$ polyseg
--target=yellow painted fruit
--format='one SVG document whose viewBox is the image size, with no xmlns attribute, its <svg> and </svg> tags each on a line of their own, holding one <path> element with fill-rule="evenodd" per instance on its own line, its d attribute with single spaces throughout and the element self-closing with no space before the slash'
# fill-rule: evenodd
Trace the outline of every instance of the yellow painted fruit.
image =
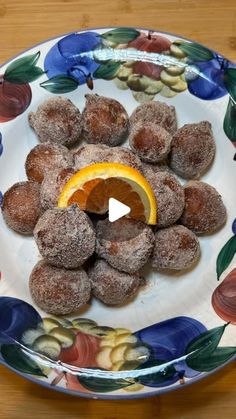
<svg viewBox="0 0 236 419">
<path fill-rule="evenodd" d="M 52 336 L 48 335 L 45 334 L 37 338 L 34 342 L 32 346 L 32 349 L 37 353 L 44 355 L 53 360 L 57 360 L 59 356 L 61 351 L 61 344 L 59 340 Z"/>
<path fill-rule="evenodd" d="M 111 351 L 114 349 L 110 346 L 104 346 L 99 352 L 96 357 L 96 361 L 99 367 L 105 369 L 110 370 L 112 367 L 112 362 L 110 357 Z"/>
<path fill-rule="evenodd" d="M 142 384 L 138 383 L 135 383 L 131 385 L 123 388 L 124 391 L 129 392 L 140 391 L 144 386 Z"/>
<path fill-rule="evenodd" d="M 60 326 L 60 323 L 56 320 L 54 319 L 49 317 L 45 317 L 44 319 L 43 317 L 43 326 L 44 328 L 46 333 L 48 333 L 54 328 Z"/>
<path fill-rule="evenodd" d="M 133 90 L 132 94 L 135 100 L 140 103 L 148 102 L 154 99 L 155 95 L 156 94 L 150 95 L 152 94 L 148 94 L 144 91 L 145 92 L 134 92 Z"/>
<path fill-rule="evenodd" d="M 130 344 L 125 343 L 121 343 L 121 344 L 115 346 L 112 350 L 110 354 L 110 358 L 112 363 L 113 364 L 119 361 L 124 361 L 125 359 L 125 352 L 130 348 Z"/>
<path fill-rule="evenodd" d="M 62 346 L 62 348 L 67 348 L 71 347 L 75 343 L 76 337 L 74 333 L 69 329 L 68 329 L 61 327 L 57 327 L 53 329 L 52 329 L 49 334 L 57 339 L 58 339 Z"/>
</svg>

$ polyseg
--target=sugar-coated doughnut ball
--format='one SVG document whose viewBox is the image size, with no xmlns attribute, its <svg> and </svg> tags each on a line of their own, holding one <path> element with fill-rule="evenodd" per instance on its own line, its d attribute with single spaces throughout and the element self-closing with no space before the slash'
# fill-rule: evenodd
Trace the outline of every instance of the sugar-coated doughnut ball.
<svg viewBox="0 0 236 419">
<path fill-rule="evenodd" d="M 2 210 L 3 217 L 7 225 L 12 229 L 17 232 L 22 234 L 29 235 L 33 234 L 34 228 L 42 212 L 40 204 L 40 186 L 37 182 L 29 181 L 25 181 L 23 182 L 16 183 L 8 189 L 5 193 L 3 197 Z"/>
<path fill-rule="evenodd" d="M 215 142 L 211 128 L 211 124 L 207 121 L 203 121 L 199 123 L 187 124 L 180 128 L 175 134 L 173 138 L 171 147 L 170 164 L 173 171 L 180 176 L 187 179 L 199 178 L 209 166 L 213 159 L 215 154 Z"/>
<path fill-rule="evenodd" d="M 82 265 L 92 254 L 95 248 L 95 234 L 93 226 L 87 215 L 76 205 L 72 205 L 67 208 L 56 208 L 47 210 L 38 221 L 34 230 L 34 236 L 41 255 L 51 264 L 58 267 L 64 267 L 70 269 L 76 268 Z"/>
<path fill-rule="evenodd" d="M 111 98 L 100 96 L 96 94 L 86 94 L 86 104 L 82 114 L 83 122 L 83 137 L 88 143 L 99 144 L 104 144 L 112 147 L 122 143 L 125 139 L 128 133 L 129 121 L 128 115 L 124 107 L 116 100 Z"/>
<path fill-rule="evenodd" d="M 91 290 L 90 282 L 86 273 L 83 269 L 68 270 L 63 268 L 59 268 L 48 264 L 45 260 L 41 260 L 34 267 L 30 276 L 29 282 L 29 286 L 32 297 L 35 302 L 40 308 L 48 313 L 56 315 L 68 314 L 79 309 L 83 305 L 87 303 L 90 298 Z"/>
<path fill-rule="evenodd" d="M 154 173 L 161 172 L 168 172 L 173 174 L 173 173 L 169 167 L 166 160 L 164 160 L 155 164 L 148 163 L 142 162 L 142 172 L 145 177 L 148 178 L 148 176 L 152 176 L 156 174 Z"/>
<path fill-rule="evenodd" d="M 74 173 L 74 169 L 66 168 L 68 169 L 63 169 L 51 171 L 45 176 L 43 181 L 41 185 L 40 195 L 40 199 L 41 205 L 44 211 L 53 208 L 57 206 L 58 200 L 63 188 L 67 182 Z"/>
<path fill-rule="evenodd" d="M 184 192 L 183 188 L 177 179 L 171 174 L 167 172 L 161 172 L 151 173 L 149 170 L 148 174 L 146 171 L 146 177 L 148 181 L 151 186 L 156 198 L 157 202 L 157 227 L 161 228 L 169 226 L 175 223 L 180 217 L 184 209 L 185 202 L 184 197 Z"/>
<path fill-rule="evenodd" d="M 200 245 L 198 239 L 194 233 L 187 228 L 183 226 L 179 225 L 175 225 L 170 227 L 158 230 L 155 234 L 155 243 L 151 261 L 152 268 L 163 269 L 167 269 L 180 270 L 189 268 L 199 259 L 200 253 Z"/>
<path fill-rule="evenodd" d="M 176 132 L 177 128 L 177 121 L 175 107 L 173 106 L 169 106 L 165 103 L 157 101 L 149 101 L 151 102 L 146 102 L 138 106 L 133 112 L 130 118 L 130 123 L 131 127 L 137 123 L 142 123 L 143 125 L 147 125 L 150 123 L 154 123 L 161 126 L 172 135 Z"/>
<path fill-rule="evenodd" d="M 141 222 L 126 218 L 122 218 L 114 222 L 109 222 L 108 219 L 99 221 L 96 226 L 97 239 L 96 242 L 96 253 L 111 265 L 118 270 L 130 273 L 137 272 L 148 260 L 152 251 L 154 243 L 154 235 L 150 227 Z"/>
<path fill-rule="evenodd" d="M 31 151 L 30 151 L 26 159 L 25 168 L 28 179 L 36 181 L 40 183 L 42 182 L 44 178 L 50 171 L 54 170 L 73 167 L 73 156 L 65 146 L 55 144 L 47 143 L 36 145 Z"/>
<path fill-rule="evenodd" d="M 36 112 L 29 112 L 29 123 L 36 133 L 40 142 L 48 142 L 61 145 L 70 146 L 74 144 L 79 140 L 82 129 L 81 115 L 79 110 L 69 99 L 58 96 L 59 97 L 50 98 L 41 104 L 39 106 Z"/>
<path fill-rule="evenodd" d="M 142 166 L 141 162 L 138 156 L 131 151 L 127 148 L 118 146 L 112 148 L 105 145 L 99 144 L 90 144 L 79 147 L 74 153 L 74 164 L 75 170 L 79 170 L 84 167 L 88 166 L 95 163 L 110 162 L 120 163 L 131 167 L 137 170 L 141 170 Z"/>
<path fill-rule="evenodd" d="M 196 233 L 211 233 L 223 226 L 227 217 L 227 213 L 221 196 L 214 187 L 204 182 L 198 181 L 190 181 L 184 186 L 185 202 L 185 208 L 180 220 L 181 223 Z"/>
<path fill-rule="evenodd" d="M 108 305 L 119 305 L 125 303 L 129 298 L 135 294 L 142 282 L 142 278 L 135 274 L 130 274 L 123 272 L 117 270 L 109 265 L 106 261 L 101 259 L 96 261 L 93 267 L 90 268 L 88 272 L 89 278 L 91 282 L 92 292 L 93 295 L 104 303 Z"/>
<path fill-rule="evenodd" d="M 132 150 L 137 153 L 141 160 L 145 162 L 152 163 L 157 163 L 163 160 L 168 156 L 170 149 L 171 145 L 172 137 L 169 132 L 159 125 L 152 123 L 145 124 L 141 123 L 138 123 L 133 126 L 129 135 L 129 143 Z"/>
</svg>

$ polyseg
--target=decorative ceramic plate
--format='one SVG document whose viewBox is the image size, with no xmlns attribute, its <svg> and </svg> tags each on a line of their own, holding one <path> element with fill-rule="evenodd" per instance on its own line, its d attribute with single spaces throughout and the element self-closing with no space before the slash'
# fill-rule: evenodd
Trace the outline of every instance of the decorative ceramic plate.
<svg viewBox="0 0 236 419">
<path fill-rule="evenodd" d="M 0 362 L 26 378 L 50 388 L 85 397 L 120 399 L 149 396 L 173 390 L 195 382 L 205 377 L 234 358 L 236 354 L 236 272 L 235 264 L 236 234 L 235 206 L 236 202 L 234 147 L 236 140 L 236 65 L 206 47 L 169 34 L 133 28 L 105 28 L 69 34 L 44 42 L 1 66 L 0 79 L 0 189 L 3 193 L 15 182 L 25 179 L 24 162 L 29 150 L 37 144 L 37 138 L 28 123 L 28 112 L 36 109 L 41 102 L 54 95 L 63 95 L 69 98 L 82 110 L 84 103 L 84 95 L 90 91 L 117 99 L 124 104 L 129 114 L 141 102 L 148 100 L 161 100 L 176 107 L 179 125 L 207 120 L 211 122 L 217 147 L 214 163 L 202 179 L 215 187 L 222 195 L 228 214 L 226 225 L 215 234 L 200 237 L 201 259 L 194 269 L 174 275 L 156 273 L 146 269 L 147 283 L 132 302 L 118 308 L 110 308 L 94 300 L 74 316 L 63 318 L 50 317 L 35 306 L 29 293 L 28 280 L 31 271 L 39 256 L 33 237 L 23 237 L 8 229 L 0 215 L 0 268 L 1 272 L 0 291 Z M 41 336 L 39 347 L 34 342 Z M 55 336 L 55 327 L 59 327 Z"/>
</svg>

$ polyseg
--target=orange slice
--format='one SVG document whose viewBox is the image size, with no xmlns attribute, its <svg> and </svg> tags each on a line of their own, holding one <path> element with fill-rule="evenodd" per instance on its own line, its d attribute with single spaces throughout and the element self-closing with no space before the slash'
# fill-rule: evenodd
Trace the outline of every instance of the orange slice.
<svg viewBox="0 0 236 419">
<path fill-rule="evenodd" d="M 125 165 L 117 163 L 96 163 L 82 169 L 71 177 L 64 187 L 58 201 L 58 207 L 63 208 L 75 203 L 83 210 L 99 214 L 107 213 L 109 198 L 114 198 L 131 208 L 129 217 L 151 224 L 156 224 L 157 208 L 156 199 L 151 187 L 145 178 L 137 170 Z"/>
</svg>

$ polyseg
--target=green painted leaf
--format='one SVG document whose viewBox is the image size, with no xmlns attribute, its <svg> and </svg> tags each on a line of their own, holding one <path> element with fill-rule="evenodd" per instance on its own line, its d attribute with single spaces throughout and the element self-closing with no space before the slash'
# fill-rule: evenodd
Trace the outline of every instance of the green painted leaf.
<svg viewBox="0 0 236 419">
<path fill-rule="evenodd" d="M 30 66 L 32 67 L 19 67 L 19 68 L 12 71 L 7 74 L 5 72 L 4 79 L 7 81 L 12 83 L 23 84 L 32 82 L 42 76 L 45 72 L 40 68 L 35 66 Z"/>
<path fill-rule="evenodd" d="M 229 265 L 233 258 L 236 252 L 236 235 L 233 235 L 227 242 L 223 247 L 218 255 L 216 263 L 217 277 L 219 281 L 219 279 L 221 275 L 226 269 Z"/>
<path fill-rule="evenodd" d="M 24 67 L 26 68 L 31 67 L 36 65 L 40 56 L 40 51 L 37 52 L 37 53 L 23 57 L 13 61 L 12 63 L 8 65 L 6 70 L 5 74 L 7 74 L 13 71 Z"/>
<path fill-rule="evenodd" d="M 41 83 L 40 84 L 41 87 L 52 93 L 60 93 L 58 94 L 70 92 L 76 89 L 77 88 L 79 83 L 74 79 L 73 78 L 62 75 L 60 77 L 60 75 L 52 78 Z"/>
<path fill-rule="evenodd" d="M 218 327 L 212 329 L 202 334 L 198 337 L 193 340 L 188 346 L 186 350 L 186 354 L 189 354 L 186 359 L 186 362 L 189 367 L 197 371 L 201 372 L 210 371 L 221 365 L 233 356 L 236 352 L 236 348 L 217 348 L 225 329 L 228 324 L 225 325 Z"/>
<path fill-rule="evenodd" d="M 138 382 L 144 385 L 152 386 L 152 384 L 160 384 L 164 383 L 175 375 L 176 371 L 175 367 L 172 365 L 166 367 L 163 371 L 160 371 L 141 376 L 137 378 L 137 382 Z M 152 361 L 148 361 L 144 364 L 140 365 L 137 369 L 142 369 L 160 365 L 161 365 L 166 362 L 165 361 L 153 360 Z"/>
<path fill-rule="evenodd" d="M 187 55 L 189 59 L 196 62 L 197 61 L 208 61 L 214 58 L 214 56 L 212 52 L 207 48 L 199 44 L 195 43 L 182 42 L 177 44 L 180 49 Z"/>
<path fill-rule="evenodd" d="M 19 345 L 9 344 L 3 344 L 1 347 L 1 353 L 3 358 L 9 366 L 21 372 L 28 374 L 40 376 L 46 376 L 43 372 L 39 367 L 38 364 L 29 357 L 23 353 Z"/>
<path fill-rule="evenodd" d="M 104 39 L 115 44 L 125 44 L 137 38 L 140 34 L 140 32 L 135 29 L 131 28 L 130 28 L 120 27 L 122 28 L 118 28 L 108 31 L 101 35 L 103 39 Z"/>
<path fill-rule="evenodd" d="M 224 119 L 224 123 L 223 125 L 225 133 L 229 139 L 233 142 L 236 142 L 236 104 L 230 97 L 229 100 L 226 112 Z"/>
<path fill-rule="evenodd" d="M 93 76 L 96 78 L 105 79 L 105 80 L 109 80 L 115 77 L 117 72 L 121 65 L 121 63 L 119 62 L 109 61 L 105 64 L 101 64 L 99 68 L 94 72 Z"/>
<path fill-rule="evenodd" d="M 186 362 L 189 367 L 197 371 L 202 372 L 208 372 L 222 365 L 235 355 L 236 355 L 236 347 L 221 347 L 216 349 L 212 354 L 212 352 L 208 353 L 208 351 L 197 351 L 194 355 L 190 355 L 186 358 Z"/>
<path fill-rule="evenodd" d="M 79 382 L 87 389 L 91 391 L 103 393 L 118 390 L 131 385 L 134 383 L 123 379 L 110 379 L 94 377 L 77 377 Z"/>
<path fill-rule="evenodd" d="M 236 68 L 227 68 L 224 72 L 224 83 L 229 94 L 236 103 Z"/>
<path fill-rule="evenodd" d="M 188 354 L 194 351 L 206 349 L 209 353 L 214 351 L 217 347 L 227 325 L 226 323 L 225 325 L 218 327 L 212 329 L 208 331 L 203 333 L 199 336 L 191 341 L 187 347 L 185 353 Z"/>
<path fill-rule="evenodd" d="M 16 60 L 11 63 L 7 68 L 4 75 L 4 79 L 12 83 L 17 83 L 22 84 L 29 83 L 35 80 L 41 76 L 45 72 L 40 68 L 35 66 L 40 56 L 40 51 L 35 54 L 29 55 Z"/>
</svg>

